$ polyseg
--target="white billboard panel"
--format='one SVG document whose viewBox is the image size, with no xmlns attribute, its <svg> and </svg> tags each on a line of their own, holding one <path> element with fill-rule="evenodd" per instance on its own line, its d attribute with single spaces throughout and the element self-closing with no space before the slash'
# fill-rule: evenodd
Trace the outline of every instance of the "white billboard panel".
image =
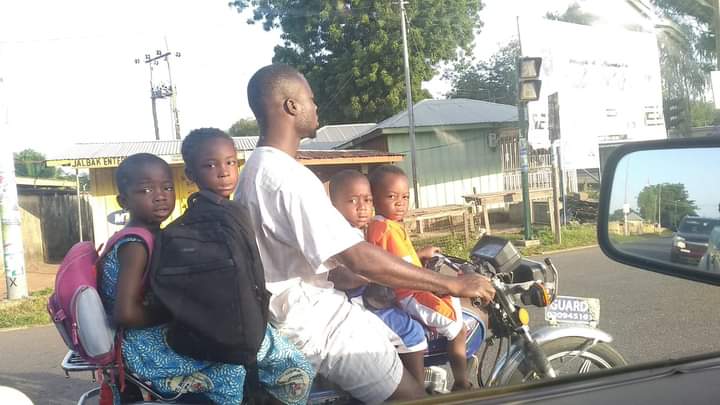
<svg viewBox="0 0 720 405">
<path fill-rule="evenodd" d="M 529 141 L 534 148 L 549 148 L 548 117 L 548 96 L 557 92 L 559 100 L 559 124 L 564 168 L 599 168 L 598 144 L 667 138 L 663 115 L 660 69 L 656 37 L 653 33 L 635 32 L 615 28 L 586 26 L 542 19 L 520 19 L 520 34 L 523 56 L 542 58 L 541 74 L 542 86 L 539 101 L 528 103 Z"/>
</svg>

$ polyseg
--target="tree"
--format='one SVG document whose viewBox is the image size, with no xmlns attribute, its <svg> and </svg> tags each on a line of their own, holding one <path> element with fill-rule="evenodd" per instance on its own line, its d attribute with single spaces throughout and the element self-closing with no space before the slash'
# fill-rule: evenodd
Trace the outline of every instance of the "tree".
<svg viewBox="0 0 720 405">
<path fill-rule="evenodd" d="M 43 178 L 54 178 L 57 174 L 57 170 L 52 167 L 47 167 L 45 164 L 45 156 L 41 153 L 32 149 L 26 149 L 14 155 L 14 163 L 16 176 L 22 177 Z"/>
<path fill-rule="evenodd" d="M 579 24 L 584 25 L 590 25 L 597 20 L 597 17 L 589 13 L 583 11 L 580 5 L 576 2 L 567 7 L 565 12 L 561 14 L 548 12 L 545 16 L 546 19 L 567 22 Z"/>
<path fill-rule="evenodd" d="M 228 132 L 230 136 L 234 137 L 255 136 L 259 136 L 259 129 L 256 120 L 251 118 L 249 119 L 241 119 L 236 122 L 229 128 Z"/>
<path fill-rule="evenodd" d="M 671 100 L 684 99 L 686 108 L 684 112 L 685 119 L 681 121 L 682 125 L 676 126 L 680 134 L 689 134 L 690 123 L 693 123 L 695 102 L 704 100 L 707 86 L 706 73 L 713 69 L 713 62 L 716 56 L 713 29 L 715 11 L 710 7 L 705 7 L 694 1 L 681 2 L 676 0 L 653 0 L 652 2 L 658 15 L 670 21 L 674 28 L 670 30 L 662 30 L 658 32 L 663 90 L 663 96 L 666 115 Z"/>
<path fill-rule="evenodd" d="M 690 111 L 691 111 L 692 127 L 699 127 L 715 125 L 720 124 L 720 111 L 715 109 L 714 103 L 702 101 L 696 101 L 692 103 Z"/>
<path fill-rule="evenodd" d="M 675 230 L 681 219 L 687 215 L 696 215 L 698 208 L 694 200 L 690 200 L 684 184 L 680 183 L 664 183 L 657 185 L 647 185 L 639 194 L 637 200 L 637 204 L 640 210 L 640 216 L 649 221 L 655 222 L 658 218 L 658 207 L 661 207 L 660 212 L 660 220 L 661 226 L 670 229 Z"/>
<path fill-rule="evenodd" d="M 284 44 L 276 47 L 273 62 L 284 63 L 294 66 L 305 75 L 314 91 L 321 121 L 325 123 L 377 122 L 406 108 L 400 13 L 398 3 L 385 0 L 319 0 L 301 3 L 289 0 L 236 0 L 229 3 L 240 11 L 252 7 L 254 14 L 249 23 L 261 22 L 266 30 L 281 27 Z M 408 42 L 413 97 L 416 102 L 430 95 L 421 89 L 421 83 L 431 79 L 436 73 L 435 66 L 441 62 L 456 60 L 458 48 L 469 51 L 476 31 L 481 25 L 479 14 L 483 4 L 480 0 L 416 0 L 407 6 Z"/>
<path fill-rule="evenodd" d="M 452 88 L 447 98 L 468 98 L 512 105 L 517 105 L 517 59 L 519 55 L 519 45 L 517 41 L 511 41 L 499 50 L 487 60 L 473 64 L 472 60 L 464 58 L 455 63 L 452 70 L 445 72 L 444 78 L 450 79 Z"/>
</svg>

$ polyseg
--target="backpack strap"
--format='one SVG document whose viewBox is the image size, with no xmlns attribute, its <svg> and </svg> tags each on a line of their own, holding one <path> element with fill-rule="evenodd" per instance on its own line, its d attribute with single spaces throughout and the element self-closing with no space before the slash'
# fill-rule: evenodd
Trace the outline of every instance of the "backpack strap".
<svg viewBox="0 0 720 405">
<path fill-rule="evenodd" d="M 101 254 L 99 255 L 101 259 L 107 254 L 118 241 L 127 236 L 136 236 L 143 240 L 148 249 L 148 262 L 150 261 L 150 257 L 152 253 L 155 238 L 152 232 L 142 227 L 126 227 L 111 236 L 105 244 Z"/>
<path fill-rule="evenodd" d="M 115 244 L 123 238 L 130 236 L 135 236 L 140 238 L 145 244 L 148 252 L 146 270 L 143 276 L 143 286 L 146 287 L 148 282 L 149 272 L 152 256 L 154 244 L 155 236 L 151 231 L 141 227 L 126 227 L 111 236 L 105 244 L 101 254 L 99 254 L 96 264 L 98 270 L 98 281 L 100 278 L 101 266 L 97 266 L 97 264 L 100 264 L 105 257 L 111 250 Z M 101 284 L 98 282 L 98 288 Z"/>
<path fill-rule="evenodd" d="M 140 238 L 145 244 L 148 251 L 148 255 L 146 267 L 143 277 L 143 288 L 147 287 L 150 266 L 155 238 L 152 232 L 144 228 L 138 227 L 126 227 L 112 235 L 110 239 L 105 244 L 101 254 L 99 255 L 96 266 L 99 278 L 103 268 L 99 265 L 105 257 L 119 240 L 128 236 L 135 236 Z M 115 350 L 115 361 L 117 368 L 117 373 L 111 369 L 110 374 L 110 386 L 112 401 L 113 405 L 119 405 L 119 395 L 116 384 L 119 384 L 119 392 L 125 391 L 125 372 L 124 363 L 122 359 L 122 348 L 124 329 L 120 328 L 116 331 Z M 98 290 L 101 284 L 98 280 Z"/>
</svg>

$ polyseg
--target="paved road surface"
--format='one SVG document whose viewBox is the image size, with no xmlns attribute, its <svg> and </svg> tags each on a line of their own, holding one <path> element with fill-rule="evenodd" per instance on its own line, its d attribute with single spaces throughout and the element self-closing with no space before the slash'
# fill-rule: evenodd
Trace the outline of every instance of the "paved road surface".
<svg viewBox="0 0 720 405">
<path fill-rule="evenodd" d="M 642 257 L 654 259 L 670 263 L 670 254 L 672 246 L 672 237 L 663 237 L 661 238 L 652 238 L 644 240 L 635 241 L 619 244 L 616 247 L 620 250 L 630 254 L 637 255 Z M 696 270 L 698 266 L 691 264 L 686 264 L 678 263 L 690 269 Z"/>
<path fill-rule="evenodd" d="M 611 262 L 596 248 L 551 256 L 559 269 L 561 277 L 561 294 L 599 298 L 601 302 L 601 315 L 600 328 L 610 333 L 615 339 L 613 345 L 631 363 L 674 358 L 717 350 L 720 333 L 720 288 L 638 270 Z M 65 379 L 58 364 L 66 351 L 54 328 L 50 326 L 9 332 L 0 332 L 0 384 L 13 386 L 27 393 L 37 405 L 74 404 L 81 393 L 93 386 L 88 377 Z M 541 320 L 543 311 L 535 310 L 533 315 L 536 322 Z"/>
<path fill-rule="evenodd" d="M 644 240 L 632 241 L 616 245 L 619 250 L 649 258 L 654 258 L 658 260 L 669 262 L 670 260 L 670 253 L 672 246 L 672 237 L 664 237 L 660 238 L 652 238 Z"/>
<path fill-rule="evenodd" d="M 59 364 L 67 350 L 54 326 L 46 326 L 21 330 L 0 332 L 0 384 L 16 388 L 24 392 L 33 400 L 36 405 L 67 405 L 76 404 L 82 393 L 95 386 L 91 381 L 89 374 L 78 375 L 70 379 L 66 379 Z"/>
</svg>

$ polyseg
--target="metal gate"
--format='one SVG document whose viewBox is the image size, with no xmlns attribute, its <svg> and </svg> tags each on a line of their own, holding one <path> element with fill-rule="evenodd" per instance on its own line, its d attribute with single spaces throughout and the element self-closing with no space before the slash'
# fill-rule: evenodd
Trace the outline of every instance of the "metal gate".
<svg viewBox="0 0 720 405">
<path fill-rule="evenodd" d="M 501 136 L 499 140 L 502 154 L 502 163 L 504 186 L 505 191 L 515 191 L 521 189 L 521 178 L 519 148 L 519 138 L 517 134 Z M 551 156 L 549 150 L 534 150 L 530 148 L 528 151 L 528 161 L 529 169 L 528 174 L 529 186 L 532 189 L 552 188 L 551 167 Z"/>
</svg>

